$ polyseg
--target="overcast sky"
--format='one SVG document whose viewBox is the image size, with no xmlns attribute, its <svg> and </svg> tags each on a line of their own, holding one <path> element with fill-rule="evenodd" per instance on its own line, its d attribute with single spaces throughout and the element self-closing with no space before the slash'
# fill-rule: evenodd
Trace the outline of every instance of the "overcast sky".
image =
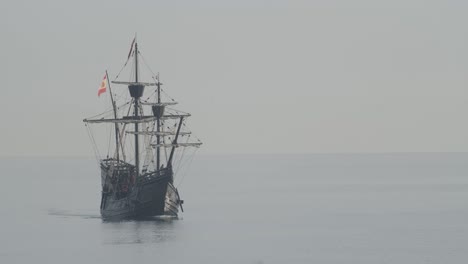
<svg viewBox="0 0 468 264">
<path fill-rule="evenodd" d="M 369 0 L 277 1 L 166 1 L 16 1 L 0 2 L 0 28 L 1 46 L 0 74 L 2 82 L 0 156 L 93 156 L 92 149 L 82 119 L 100 112 L 108 101 L 95 95 L 106 68 L 112 79 L 124 64 L 133 35 L 137 32 L 141 52 L 154 71 L 160 72 L 166 91 L 180 102 L 179 109 L 193 113 L 189 123 L 192 130 L 204 143 L 201 153 L 276 153 L 468 151 L 468 15 L 468 1 L 443 1 L 402 0 L 384 1 Z"/>
</svg>

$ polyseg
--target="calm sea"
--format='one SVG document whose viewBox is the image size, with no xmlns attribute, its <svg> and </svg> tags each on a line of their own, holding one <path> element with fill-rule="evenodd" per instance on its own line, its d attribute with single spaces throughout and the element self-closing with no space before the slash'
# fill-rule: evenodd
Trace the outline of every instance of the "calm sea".
<svg viewBox="0 0 468 264">
<path fill-rule="evenodd" d="M 166 220 L 156 219 L 149 221 L 102 222 L 99 215 L 100 183 L 97 164 L 94 159 L 39 158 L 13 159 L 0 159 L 2 174 L 0 188 L 0 263 L 265 263 L 409 263 L 468 263 L 468 154 L 438 153 L 432 154 L 337 154 L 297 155 L 197 156 L 179 188 L 185 203 L 185 211 L 179 220 Z"/>
</svg>

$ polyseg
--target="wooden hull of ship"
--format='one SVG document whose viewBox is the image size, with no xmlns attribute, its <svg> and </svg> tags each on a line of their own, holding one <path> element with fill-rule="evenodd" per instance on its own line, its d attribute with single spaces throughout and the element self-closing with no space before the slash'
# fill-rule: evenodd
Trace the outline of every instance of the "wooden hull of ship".
<svg viewBox="0 0 468 264">
<path fill-rule="evenodd" d="M 105 220 L 145 219 L 150 217 L 169 215 L 173 217 L 177 217 L 178 209 L 169 205 L 177 204 L 177 201 L 167 201 L 168 191 L 171 192 L 172 170 L 167 169 L 154 173 L 140 176 L 136 183 L 124 198 L 120 198 L 115 195 L 107 195 L 103 192 L 101 204 L 101 217 Z"/>
</svg>

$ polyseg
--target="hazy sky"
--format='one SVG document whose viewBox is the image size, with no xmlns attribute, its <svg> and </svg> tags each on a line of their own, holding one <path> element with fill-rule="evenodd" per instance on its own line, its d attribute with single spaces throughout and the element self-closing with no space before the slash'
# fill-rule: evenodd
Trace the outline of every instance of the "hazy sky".
<svg viewBox="0 0 468 264">
<path fill-rule="evenodd" d="M 365 0 L 349 1 L 197 1 L 91 1 L 16 1 L 0 2 L 0 28 L 1 46 L 0 74 L 2 82 L 0 156 L 91 156 L 93 152 L 82 119 L 99 112 L 108 101 L 95 95 L 104 71 L 108 69 L 112 79 L 124 63 L 133 34 L 137 31 L 141 52 L 154 70 L 159 72 L 169 94 L 180 102 L 179 109 L 193 113 L 188 125 L 203 142 L 202 153 L 293 153 L 435 151 L 468 151 L 468 15 L 468 1 Z"/>
</svg>

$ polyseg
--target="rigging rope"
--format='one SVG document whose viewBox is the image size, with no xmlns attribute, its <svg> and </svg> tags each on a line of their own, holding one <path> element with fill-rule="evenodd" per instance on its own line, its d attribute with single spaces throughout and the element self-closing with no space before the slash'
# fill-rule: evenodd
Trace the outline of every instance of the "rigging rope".
<svg viewBox="0 0 468 264">
<path fill-rule="evenodd" d="M 131 58 L 134 56 L 135 51 L 133 51 L 130 57 L 127 58 L 127 60 L 117 75 L 114 79 L 114 81 L 117 80 L 117 79 L 120 75 L 121 73 L 128 63 L 128 62 L 130 59 Z"/>
<path fill-rule="evenodd" d="M 167 94 L 164 89 L 161 88 L 161 90 L 170 100 L 175 101 L 172 97 Z"/>
<path fill-rule="evenodd" d="M 190 168 L 195 156 L 195 154 L 198 149 L 196 147 L 193 152 L 188 159 L 188 165 L 186 166 L 186 170 L 187 172 Z M 181 185 L 187 174 L 188 173 L 182 173 L 180 180 L 176 187 L 177 188 Z M 186 162 L 184 165 L 187 164 Z"/>
<path fill-rule="evenodd" d="M 108 138 L 108 144 L 107 153 L 107 157 L 109 157 L 110 149 L 111 142 L 112 136 L 112 128 L 111 130 L 109 125 L 107 128 L 108 128 L 109 137 Z"/>
<path fill-rule="evenodd" d="M 92 143 L 94 154 L 95 152 L 95 157 L 98 164 L 99 166 L 100 160 L 99 162 L 100 153 L 99 155 L 99 150 L 96 143 L 90 127 L 91 126 L 87 126 L 89 125 L 85 123 L 85 127 L 87 128 L 87 132 L 90 139 Z"/>
<path fill-rule="evenodd" d="M 157 75 L 155 74 L 146 62 L 146 61 L 143 56 L 142 56 L 140 51 L 138 51 L 139 54 L 142 59 L 144 64 L 147 68 L 152 74 L 154 77 L 156 76 L 160 77 L 159 76 L 159 74 Z M 159 80 L 159 79 L 158 77 L 158 82 Z"/>
</svg>

